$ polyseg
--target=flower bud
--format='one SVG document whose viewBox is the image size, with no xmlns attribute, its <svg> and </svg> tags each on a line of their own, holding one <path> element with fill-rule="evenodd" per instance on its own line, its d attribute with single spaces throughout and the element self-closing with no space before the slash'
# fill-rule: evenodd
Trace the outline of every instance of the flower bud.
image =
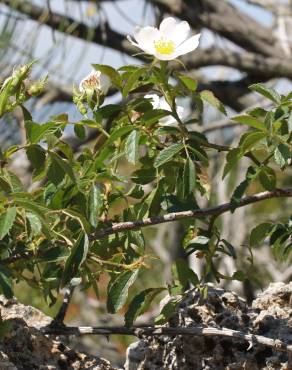
<svg viewBox="0 0 292 370">
<path fill-rule="evenodd" d="M 103 74 L 99 71 L 92 70 L 90 74 L 83 79 L 82 80 L 79 85 L 79 89 L 82 94 L 86 93 L 87 95 L 91 95 L 95 92 L 99 95 L 106 95 L 111 85 L 111 81 L 109 77 L 107 75 Z"/>
<path fill-rule="evenodd" d="M 28 94 L 32 96 L 37 96 L 42 93 L 45 87 L 45 85 L 47 81 L 47 77 L 44 78 L 44 79 L 34 82 L 28 89 Z"/>
</svg>

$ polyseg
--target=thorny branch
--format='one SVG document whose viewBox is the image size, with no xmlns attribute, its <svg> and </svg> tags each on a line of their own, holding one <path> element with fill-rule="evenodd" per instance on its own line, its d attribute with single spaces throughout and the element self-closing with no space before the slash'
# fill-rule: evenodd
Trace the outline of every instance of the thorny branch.
<svg viewBox="0 0 292 370">
<path fill-rule="evenodd" d="M 236 207 L 231 202 L 212 207 L 201 209 L 192 210 L 180 212 L 176 212 L 154 217 L 148 218 L 142 220 L 123 222 L 118 223 L 106 228 L 101 229 L 92 234 L 89 238 L 91 241 L 105 238 L 106 236 L 129 230 L 131 230 L 143 227 L 156 225 L 188 218 L 201 218 L 211 216 L 218 216 L 233 209 L 235 209 L 269 199 L 276 198 L 292 197 L 292 188 L 288 188 L 284 189 L 277 189 L 273 191 L 266 191 L 242 198 Z M 31 253 L 26 253 L 25 255 L 19 254 L 1 260 L 1 265 L 8 265 L 23 260 L 34 258 L 38 258 L 38 256 Z"/>
<path fill-rule="evenodd" d="M 144 336 L 158 336 L 162 335 L 175 336 L 179 335 L 192 336 L 219 336 L 233 338 L 245 341 L 250 343 L 250 347 L 256 344 L 264 345 L 278 351 L 287 352 L 292 353 L 292 345 L 288 345 L 280 340 L 274 339 L 259 335 L 250 334 L 246 334 L 239 331 L 233 330 L 226 328 L 219 329 L 212 327 L 162 327 L 158 326 L 148 327 L 133 327 L 129 328 L 125 327 L 67 327 L 44 327 L 41 329 L 44 334 L 55 335 L 73 335 L 77 336 L 88 335 L 110 335 L 114 334 L 127 335 L 131 335 L 139 337 Z"/>
<path fill-rule="evenodd" d="M 138 228 L 160 224 L 190 218 L 201 218 L 209 216 L 218 216 L 233 209 L 234 205 L 230 202 L 217 206 L 203 209 L 199 209 L 179 212 L 175 212 L 164 215 L 147 218 L 142 220 L 123 222 L 114 224 L 110 227 L 99 230 L 91 235 L 90 239 L 93 240 L 101 239 L 109 235 Z M 288 188 L 286 189 L 277 189 L 273 191 L 266 191 L 242 198 L 238 203 L 235 208 L 239 208 L 254 203 L 268 199 L 286 197 L 292 197 L 292 188 Z"/>
</svg>

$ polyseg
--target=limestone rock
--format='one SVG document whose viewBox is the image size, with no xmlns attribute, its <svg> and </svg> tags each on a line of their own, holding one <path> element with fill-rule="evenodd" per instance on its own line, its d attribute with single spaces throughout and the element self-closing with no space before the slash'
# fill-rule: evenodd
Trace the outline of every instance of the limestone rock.
<svg viewBox="0 0 292 370">
<path fill-rule="evenodd" d="M 0 370 L 79 370 L 83 369 L 98 370 L 115 370 L 108 361 L 100 358 L 82 353 L 69 348 L 60 341 L 55 338 L 46 336 L 38 329 L 51 323 L 51 318 L 47 317 L 40 311 L 32 307 L 23 305 L 14 300 L 7 300 L 1 296 L 0 299 L 0 309 L 2 321 L 9 320 L 9 329 L 3 335 L 0 345 Z"/>
<path fill-rule="evenodd" d="M 125 370 L 244 370 L 292 370 L 292 357 L 285 353 L 277 351 L 259 344 L 254 344 L 250 347 L 248 342 L 232 338 L 199 336 L 201 337 L 181 336 L 174 337 L 166 336 L 146 338 L 132 344 L 128 349 Z M 281 283 L 273 284 L 265 291 L 261 293 L 253 303 L 252 307 L 248 307 L 244 301 L 234 293 L 209 286 L 208 293 L 206 300 L 202 301 L 197 291 L 193 290 L 189 291 L 166 326 L 174 327 L 179 326 L 190 327 L 199 325 L 215 327 L 219 329 L 223 327 L 240 331 L 247 334 L 255 334 L 281 340 L 288 344 L 292 344 L 292 283 L 285 285 Z"/>
</svg>

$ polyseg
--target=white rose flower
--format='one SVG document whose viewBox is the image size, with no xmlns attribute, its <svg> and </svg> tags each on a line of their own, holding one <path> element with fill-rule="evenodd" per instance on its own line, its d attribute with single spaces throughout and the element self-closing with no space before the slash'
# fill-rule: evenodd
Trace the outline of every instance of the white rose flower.
<svg viewBox="0 0 292 370">
<path fill-rule="evenodd" d="M 170 106 L 166 101 L 164 97 L 160 97 L 156 94 L 149 94 L 144 96 L 147 99 L 151 99 L 151 103 L 153 107 L 153 109 L 161 109 L 171 111 L 171 107 Z M 172 127 L 178 126 L 178 123 L 173 116 L 169 115 L 169 116 L 164 117 L 159 120 L 159 124 L 162 126 L 174 126 Z M 177 109 L 177 113 L 180 119 L 184 119 L 184 108 L 181 106 L 177 106 L 176 109 Z"/>
<path fill-rule="evenodd" d="M 104 95 L 106 95 L 111 85 L 111 81 L 109 77 L 106 75 L 101 73 L 100 71 L 92 70 L 89 75 L 88 75 L 84 78 L 82 80 L 79 85 L 79 89 L 81 93 L 87 92 L 88 93 L 92 93 L 95 91 Z"/>
<path fill-rule="evenodd" d="M 190 27 L 187 21 L 176 21 L 173 17 L 168 17 L 161 22 L 159 29 L 149 26 L 140 28 L 138 26 L 134 31 L 135 42 L 129 35 L 128 40 L 134 45 L 141 49 L 146 53 L 154 56 L 160 60 L 172 60 L 182 55 L 190 52 L 196 49 L 199 44 L 200 34 L 197 34 L 190 37 Z"/>
</svg>

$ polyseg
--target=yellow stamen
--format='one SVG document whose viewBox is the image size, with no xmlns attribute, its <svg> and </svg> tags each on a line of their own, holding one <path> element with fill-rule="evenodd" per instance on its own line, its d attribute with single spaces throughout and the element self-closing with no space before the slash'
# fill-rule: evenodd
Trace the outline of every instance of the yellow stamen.
<svg viewBox="0 0 292 370">
<path fill-rule="evenodd" d="M 168 55 L 173 53 L 175 50 L 175 46 L 173 41 L 169 40 L 160 39 L 160 40 L 154 42 L 154 46 L 157 52 L 161 53 L 159 54 L 164 54 Z"/>
</svg>

